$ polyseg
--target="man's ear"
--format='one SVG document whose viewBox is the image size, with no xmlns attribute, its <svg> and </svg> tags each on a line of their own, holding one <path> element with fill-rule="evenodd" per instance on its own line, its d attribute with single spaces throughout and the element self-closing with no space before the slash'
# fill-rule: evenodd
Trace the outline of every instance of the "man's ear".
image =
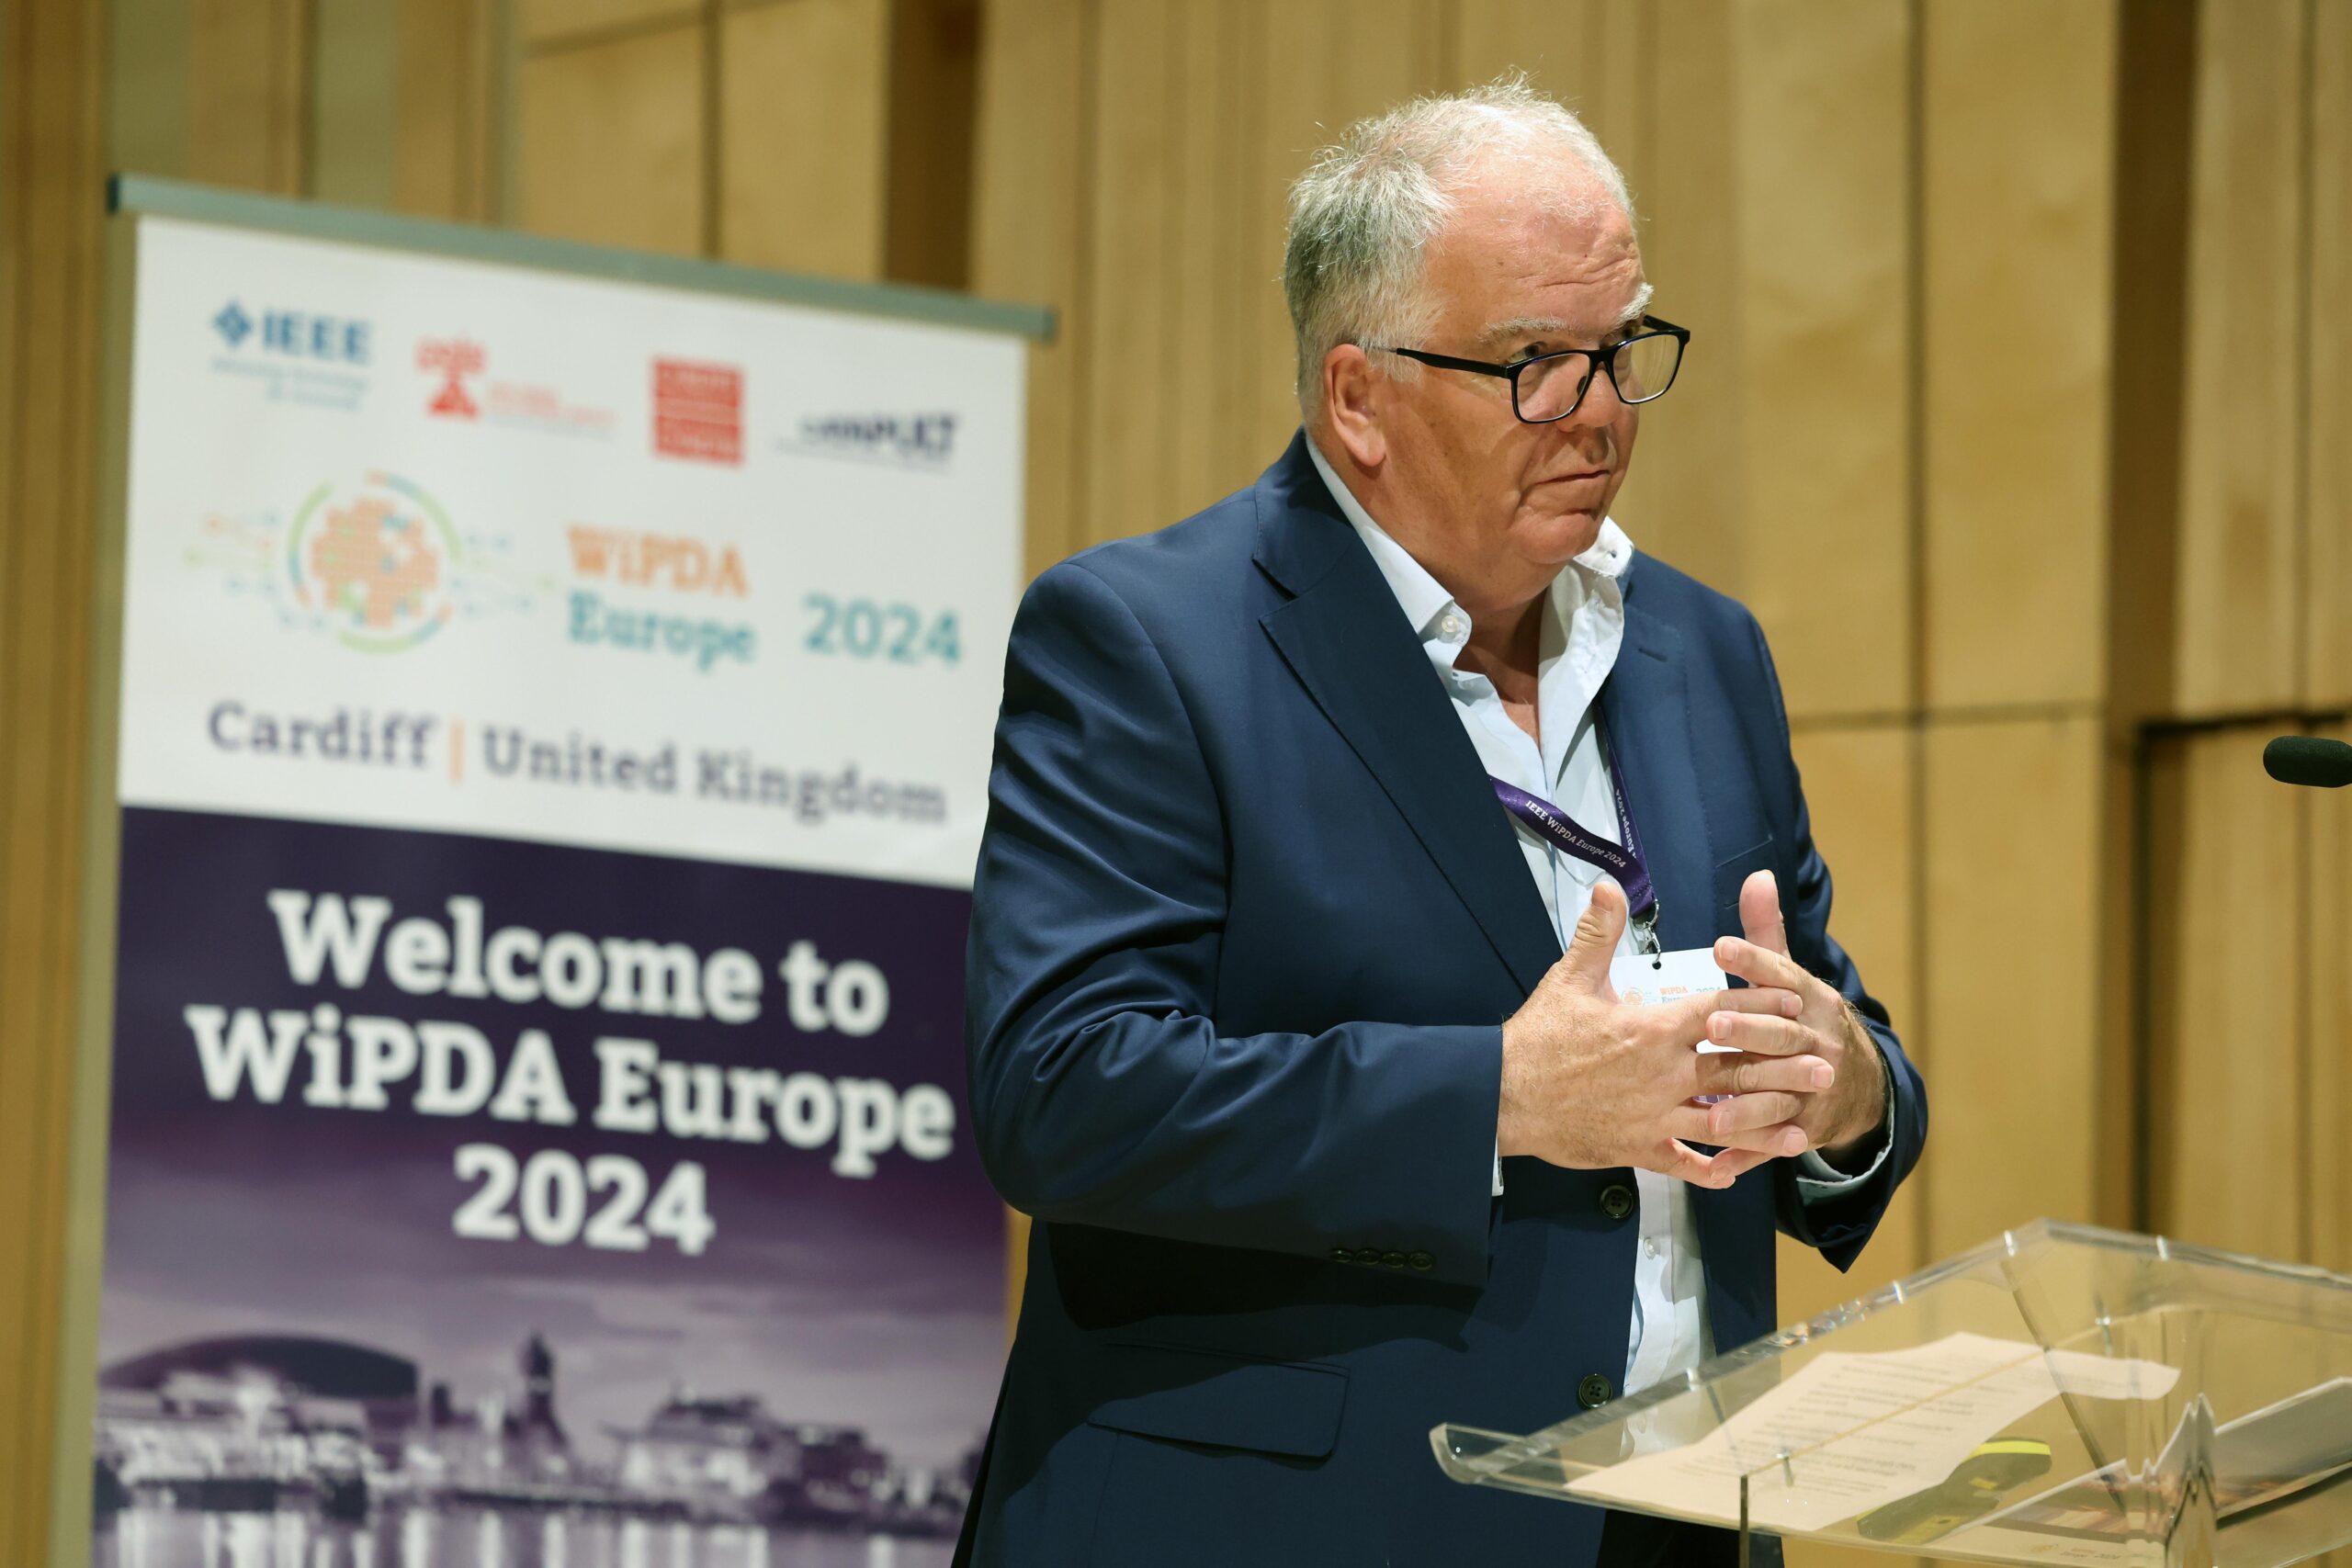
<svg viewBox="0 0 2352 1568">
<path fill-rule="evenodd" d="M 1340 344 L 1329 349 L 1321 367 L 1326 413 L 1335 438 L 1361 469 L 1376 473 L 1385 459 L 1385 441 L 1380 412 L 1383 376 L 1371 363 L 1363 348 L 1354 344 Z"/>
</svg>

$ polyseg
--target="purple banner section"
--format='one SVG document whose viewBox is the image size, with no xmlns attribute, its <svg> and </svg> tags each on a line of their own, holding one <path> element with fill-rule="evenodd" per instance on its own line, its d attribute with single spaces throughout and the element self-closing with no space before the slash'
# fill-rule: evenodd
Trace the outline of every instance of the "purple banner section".
<svg viewBox="0 0 2352 1568">
<path fill-rule="evenodd" d="M 108 1229 L 100 1350 L 97 1562 L 165 1567 L 240 1560 L 235 1542 L 308 1563 L 452 1564 L 630 1561 L 656 1542 L 664 1563 L 944 1562 L 1002 1366 L 1003 1224 L 967 1131 L 960 1027 L 967 892 L 474 838 L 134 808 L 124 813 Z"/>
</svg>

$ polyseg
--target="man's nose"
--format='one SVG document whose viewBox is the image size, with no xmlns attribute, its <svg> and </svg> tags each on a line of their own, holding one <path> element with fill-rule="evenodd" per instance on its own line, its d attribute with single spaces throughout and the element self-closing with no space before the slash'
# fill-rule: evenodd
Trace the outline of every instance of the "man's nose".
<svg viewBox="0 0 2352 1568">
<path fill-rule="evenodd" d="M 1564 423 L 1576 427 L 1598 427 L 1611 425 L 1627 407 L 1619 397 L 1615 383 L 1603 368 L 1597 367 L 1577 405 Z"/>
</svg>

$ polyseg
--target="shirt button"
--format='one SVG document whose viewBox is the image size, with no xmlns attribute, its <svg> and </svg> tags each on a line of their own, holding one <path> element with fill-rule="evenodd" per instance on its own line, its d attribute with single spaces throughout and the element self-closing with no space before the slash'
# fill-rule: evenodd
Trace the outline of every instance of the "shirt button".
<svg viewBox="0 0 2352 1568">
<path fill-rule="evenodd" d="M 1460 635 L 1462 630 L 1462 621 L 1456 614 L 1449 613 L 1442 616 L 1440 622 L 1440 630 L 1443 636 L 1450 638 Z"/>
<path fill-rule="evenodd" d="M 1599 1195 L 1599 1204 L 1605 1216 L 1612 1221 L 1622 1221 L 1633 1213 L 1636 1202 L 1634 1191 L 1625 1184 L 1618 1183 L 1606 1186 Z"/>
<path fill-rule="evenodd" d="M 1606 1376 L 1591 1372 L 1579 1381 L 1577 1391 L 1577 1403 L 1585 1409 L 1595 1409 L 1608 1402 L 1611 1395 L 1611 1386 Z"/>
<path fill-rule="evenodd" d="M 1658 1245 L 1655 1237 L 1645 1237 L 1643 1244 L 1643 1248 L 1645 1255 L 1654 1259 L 1658 1256 Z"/>
</svg>

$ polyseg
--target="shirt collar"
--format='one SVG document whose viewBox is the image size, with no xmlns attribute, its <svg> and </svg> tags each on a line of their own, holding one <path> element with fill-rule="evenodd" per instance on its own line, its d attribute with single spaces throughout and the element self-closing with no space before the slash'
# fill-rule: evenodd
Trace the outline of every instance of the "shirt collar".
<svg viewBox="0 0 2352 1568">
<path fill-rule="evenodd" d="M 1310 436 L 1306 445 L 1312 463 L 1340 510 L 1363 542 L 1404 612 L 1442 671 L 1449 670 L 1468 635 L 1469 619 L 1444 587 L 1368 513 Z M 1628 535 L 1611 519 L 1604 517 L 1595 542 L 1555 579 L 1550 596 L 1555 620 L 1564 625 L 1589 596 L 1612 601 L 1635 548 Z M 1458 625 L 1457 632 L 1442 629 L 1449 612 Z"/>
</svg>

